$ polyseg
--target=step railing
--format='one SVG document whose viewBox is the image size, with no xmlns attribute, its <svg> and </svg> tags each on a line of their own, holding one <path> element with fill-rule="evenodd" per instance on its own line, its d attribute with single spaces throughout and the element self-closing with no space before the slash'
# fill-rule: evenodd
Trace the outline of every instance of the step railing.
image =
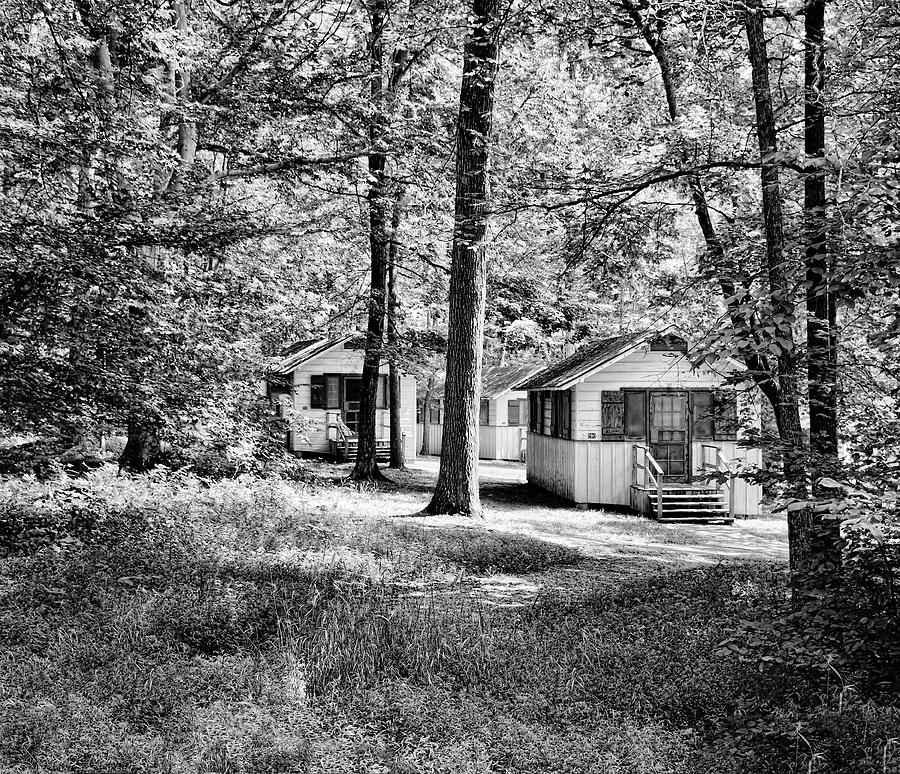
<svg viewBox="0 0 900 774">
<path fill-rule="evenodd" d="M 663 492 L 662 483 L 663 473 L 662 469 L 651 453 L 647 446 L 637 444 L 633 446 L 632 473 L 632 485 L 648 491 L 653 486 L 656 490 L 656 513 L 657 519 L 661 519 L 663 514 Z"/>
<path fill-rule="evenodd" d="M 735 511 L 735 472 L 728 460 L 724 456 L 720 448 L 710 444 L 701 444 L 701 469 L 711 474 L 710 478 L 714 477 L 727 488 L 729 518 L 733 520 Z"/>
<path fill-rule="evenodd" d="M 349 451 L 350 441 L 357 441 L 357 435 L 344 422 L 340 412 L 327 412 L 328 423 L 326 429 L 326 436 L 330 441 L 343 446 L 344 458 L 349 460 Z M 332 438 L 332 431 L 335 431 L 336 438 Z"/>
</svg>

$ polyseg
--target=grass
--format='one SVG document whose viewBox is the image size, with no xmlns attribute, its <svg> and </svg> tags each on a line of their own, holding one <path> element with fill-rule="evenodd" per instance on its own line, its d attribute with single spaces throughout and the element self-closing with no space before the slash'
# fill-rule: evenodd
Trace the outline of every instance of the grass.
<svg viewBox="0 0 900 774">
<path fill-rule="evenodd" d="M 486 524 L 436 524 L 384 517 L 405 509 L 411 495 L 401 487 L 375 493 L 327 484 L 303 485 L 245 479 L 208 484 L 185 475 L 121 478 L 100 470 L 80 480 L 39 485 L 21 478 L 0 482 L 1 517 L 17 526 L 18 550 L 0 561 L 0 769 L 4 772 L 191 772 L 248 774 L 306 772 L 611 772 L 677 774 L 765 772 L 862 774 L 900 771 L 896 735 L 900 714 L 890 700 L 835 690 L 804 673 L 729 656 L 718 647 L 744 619 L 757 617 L 786 598 L 783 567 L 776 564 L 723 564 L 661 572 L 654 562 L 590 559 L 569 547 L 526 534 L 538 518 L 522 509 L 497 515 Z M 540 523 L 541 530 L 627 536 L 662 546 L 666 537 L 687 544 L 690 527 L 658 532 L 628 517 L 558 513 L 558 523 Z M 537 590 L 516 607 L 493 606 L 482 583 L 500 575 L 526 575 Z"/>
</svg>

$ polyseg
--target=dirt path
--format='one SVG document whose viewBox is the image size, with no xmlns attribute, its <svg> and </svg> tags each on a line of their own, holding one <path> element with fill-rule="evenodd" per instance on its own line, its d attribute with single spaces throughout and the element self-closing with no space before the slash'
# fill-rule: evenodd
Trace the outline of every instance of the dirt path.
<svg viewBox="0 0 900 774">
<path fill-rule="evenodd" d="M 732 525 L 693 523 L 658 523 L 640 516 L 603 510 L 579 511 L 562 499 L 526 483 L 524 465 L 518 463 L 482 461 L 480 465 L 481 493 L 486 512 L 485 528 L 525 534 L 566 545 L 594 558 L 631 557 L 665 566 L 717 563 L 723 561 L 787 561 L 787 538 L 785 519 L 770 516 L 737 521 Z M 438 458 L 419 458 L 412 472 L 422 478 L 423 489 L 427 489 L 437 476 Z"/>
</svg>

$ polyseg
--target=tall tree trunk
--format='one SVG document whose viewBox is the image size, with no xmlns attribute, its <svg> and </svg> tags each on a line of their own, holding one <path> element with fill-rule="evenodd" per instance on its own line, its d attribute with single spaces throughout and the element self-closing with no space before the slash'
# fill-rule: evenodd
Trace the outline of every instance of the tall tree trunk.
<svg viewBox="0 0 900 774">
<path fill-rule="evenodd" d="M 387 339 L 390 356 L 389 379 L 390 468 L 403 469 L 405 465 L 401 410 L 401 374 L 398 362 L 399 348 L 398 322 L 399 302 L 397 264 L 399 257 L 399 244 L 397 238 L 402 207 L 403 187 L 398 185 L 393 204 L 391 227 L 390 257 L 388 271 Z"/>
<path fill-rule="evenodd" d="M 832 269 L 829 264 L 828 245 L 828 217 L 826 199 L 825 142 L 825 108 L 824 101 L 825 73 L 824 44 L 825 0 L 811 0 L 806 4 L 804 49 L 805 71 L 805 139 L 806 169 L 804 179 L 804 209 L 807 329 L 807 369 L 809 388 L 810 440 L 813 471 L 835 467 L 837 460 L 837 336 L 835 328 L 835 298 L 831 285 Z"/>
<path fill-rule="evenodd" d="M 364 364 L 362 373 L 357 454 L 356 462 L 351 475 L 352 479 L 372 481 L 383 478 L 377 463 L 376 425 L 377 415 L 377 391 L 383 346 L 388 257 L 389 247 L 385 197 L 386 189 L 386 175 L 384 92 L 384 34 L 387 17 L 385 0 L 374 0 L 371 10 L 370 73 L 370 96 L 372 112 L 368 133 L 371 151 L 368 155 L 369 187 L 367 197 L 368 202 L 370 258 L 371 264 L 369 309 Z"/>
<path fill-rule="evenodd" d="M 486 285 L 486 238 L 489 198 L 489 146 L 492 133 L 494 94 L 499 52 L 499 0 L 473 0 L 472 27 L 465 43 L 456 154 L 455 222 L 450 275 L 449 324 L 445 393 L 445 409 L 440 467 L 435 493 L 425 510 L 431 513 L 456 513 L 471 516 L 481 513 L 478 484 L 479 414 Z"/>
<path fill-rule="evenodd" d="M 752 321 L 744 310 L 748 300 L 747 288 L 738 278 L 734 262 L 729 260 L 711 217 L 707 198 L 699 173 L 688 177 L 695 214 L 705 242 L 709 267 L 716 276 L 733 329 L 754 335 Z M 667 24 L 664 18 L 644 19 L 639 6 L 634 0 L 621 0 L 622 5 L 649 47 L 659 67 L 670 120 L 675 125 L 679 115 L 679 103 L 675 75 L 664 36 Z M 771 370 L 765 357 L 751 347 L 747 347 L 740 354 L 750 377 L 775 409 L 780 400 L 777 384 L 772 381 Z M 691 161 L 688 148 L 683 148 L 680 161 L 687 166 Z"/>
<path fill-rule="evenodd" d="M 790 276 L 786 261 L 784 223 L 775 119 L 769 80 L 768 58 L 762 12 L 758 3 L 747 5 L 744 16 L 749 58 L 752 71 L 752 86 L 756 115 L 756 130 L 760 153 L 763 217 L 766 247 L 764 270 L 767 277 L 771 324 L 776 328 L 776 336 L 771 345 L 779 351 L 776 357 L 779 400 L 774 409 L 782 447 L 784 472 L 790 493 L 801 498 L 806 495 L 806 480 L 799 406 L 799 367 L 793 329 L 796 310 Z"/>
</svg>

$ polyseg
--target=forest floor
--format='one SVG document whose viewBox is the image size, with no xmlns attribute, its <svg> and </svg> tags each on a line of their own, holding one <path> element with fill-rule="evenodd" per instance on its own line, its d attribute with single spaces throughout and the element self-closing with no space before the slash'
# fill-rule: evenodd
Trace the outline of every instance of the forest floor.
<svg viewBox="0 0 900 774">
<path fill-rule="evenodd" d="M 523 482 L 521 465 L 483 466 L 484 520 L 412 517 L 426 503 L 437 469 L 432 459 L 375 489 L 348 484 L 346 467 L 310 462 L 307 481 L 209 480 L 162 472 L 131 479 L 106 468 L 82 478 L 39 483 L 31 479 L 0 479 L 0 534 L 9 555 L 0 560 L 0 771 L 237 774 L 487 772 L 650 774 L 900 771 L 900 751 L 892 740 L 900 712 L 835 686 L 827 670 L 801 670 L 783 661 L 760 634 L 745 636 L 746 621 L 765 621 L 787 602 L 784 529 L 774 516 L 725 526 L 655 523 L 627 514 L 576 510 Z"/>
</svg>

